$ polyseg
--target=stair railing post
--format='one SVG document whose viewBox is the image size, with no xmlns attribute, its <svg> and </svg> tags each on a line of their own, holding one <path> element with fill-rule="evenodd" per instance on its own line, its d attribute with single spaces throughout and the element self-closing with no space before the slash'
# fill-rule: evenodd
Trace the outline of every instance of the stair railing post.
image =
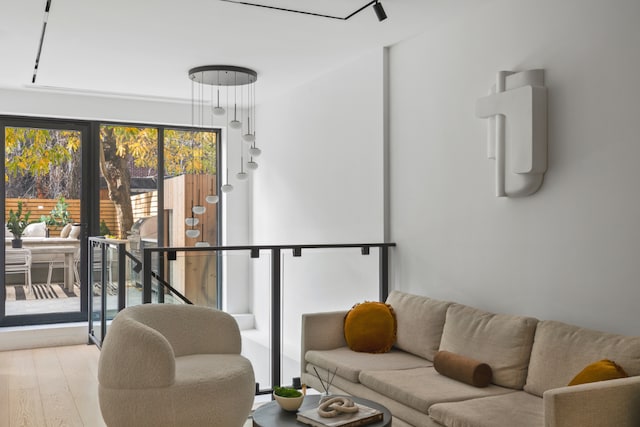
<svg viewBox="0 0 640 427">
<path fill-rule="evenodd" d="M 277 248 L 271 248 L 271 254 L 272 260 L 271 277 L 272 299 L 271 303 L 272 317 L 271 323 L 272 327 L 271 336 L 272 381 L 272 388 L 280 386 L 281 376 L 281 286 L 281 249 Z"/>
<path fill-rule="evenodd" d="M 381 302 L 385 302 L 388 296 L 389 290 L 389 247 L 384 245 L 379 247 L 379 297 Z"/>
<path fill-rule="evenodd" d="M 149 249 L 145 248 L 143 251 L 143 288 L 143 298 L 142 300 L 143 304 L 151 303 L 151 279 L 152 275 L 151 272 L 152 268 L 151 263 L 151 258 L 152 253 Z"/>
</svg>

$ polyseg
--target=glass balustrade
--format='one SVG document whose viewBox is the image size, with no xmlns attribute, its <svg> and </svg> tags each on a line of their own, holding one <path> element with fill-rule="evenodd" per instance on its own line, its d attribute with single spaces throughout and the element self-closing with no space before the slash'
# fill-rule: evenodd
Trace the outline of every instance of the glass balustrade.
<svg viewBox="0 0 640 427">
<path fill-rule="evenodd" d="M 327 311 L 347 310 L 357 303 L 365 301 L 384 300 L 388 291 L 388 279 L 389 249 L 395 244 L 210 247 L 166 248 L 145 247 L 140 253 L 132 253 L 127 247 L 127 242 L 91 238 L 89 254 L 94 261 L 90 274 L 90 283 L 94 284 L 90 304 L 90 337 L 99 345 L 107 332 L 108 325 L 118 311 L 127 306 L 145 303 L 163 303 L 192 304 L 224 310 L 236 318 L 241 331 L 243 355 L 250 360 L 254 368 L 259 393 L 268 393 L 274 386 L 291 385 L 300 374 L 301 318 L 304 313 Z"/>
</svg>

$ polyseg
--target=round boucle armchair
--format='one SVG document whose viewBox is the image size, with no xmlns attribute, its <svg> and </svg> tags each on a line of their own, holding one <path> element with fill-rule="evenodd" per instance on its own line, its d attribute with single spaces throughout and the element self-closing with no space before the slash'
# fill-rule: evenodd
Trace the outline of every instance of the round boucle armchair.
<svg viewBox="0 0 640 427">
<path fill-rule="evenodd" d="M 106 334 L 101 351 L 98 371 L 100 408 L 105 422 L 109 427 L 130 426 L 204 426 L 237 427 L 242 426 L 251 410 L 255 391 L 255 379 L 251 363 L 241 355 L 241 339 L 238 325 L 233 317 L 219 310 L 190 305 L 146 304 L 126 308 L 117 314 Z"/>
</svg>

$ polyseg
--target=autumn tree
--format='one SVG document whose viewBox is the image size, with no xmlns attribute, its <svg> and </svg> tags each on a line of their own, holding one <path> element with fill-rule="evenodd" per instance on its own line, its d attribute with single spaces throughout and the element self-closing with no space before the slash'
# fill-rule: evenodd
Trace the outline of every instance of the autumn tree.
<svg viewBox="0 0 640 427">
<path fill-rule="evenodd" d="M 80 198 L 80 158 L 79 154 L 81 135 L 80 131 L 74 131 L 7 127 L 5 133 L 5 179 L 7 183 L 7 195 L 13 186 L 17 197 L 25 197 L 29 194 L 41 198 L 56 198 L 62 195 L 68 198 Z M 107 186 L 109 198 L 115 205 L 119 231 L 118 237 L 123 238 L 133 224 L 131 177 L 131 166 L 148 168 L 149 176 L 158 176 L 158 132 L 156 128 L 148 128 L 104 125 L 100 127 L 100 150 L 99 167 Z M 164 133 L 164 164 L 166 177 L 184 174 L 216 174 L 216 133 L 209 131 L 189 131 L 167 128 Z"/>
<path fill-rule="evenodd" d="M 80 147 L 80 132 L 76 131 L 47 129 L 7 127 L 5 131 L 5 181 L 7 185 L 7 197 L 17 197 L 56 198 L 60 196 L 71 198 L 78 198 L 80 193 L 80 158 L 78 151 Z"/>
<path fill-rule="evenodd" d="M 126 231 L 130 230 L 133 224 L 133 213 L 131 201 L 131 185 L 130 166 L 145 167 L 157 172 L 158 156 L 158 144 L 157 129 L 120 126 L 102 126 L 100 132 L 100 170 L 106 182 L 110 198 L 115 204 L 120 238 L 124 238 Z M 164 135 L 164 159 L 166 176 L 174 176 L 186 173 L 205 173 L 216 174 L 216 133 L 208 131 L 186 131 L 174 129 L 166 129 Z"/>
</svg>

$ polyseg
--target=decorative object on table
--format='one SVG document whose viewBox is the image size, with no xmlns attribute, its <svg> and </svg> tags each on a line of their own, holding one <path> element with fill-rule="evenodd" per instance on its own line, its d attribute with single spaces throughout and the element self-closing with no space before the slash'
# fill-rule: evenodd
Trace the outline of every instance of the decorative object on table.
<svg viewBox="0 0 640 427">
<path fill-rule="evenodd" d="M 303 391 L 301 392 L 293 388 L 283 387 L 274 387 L 273 395 L 275 399 L 282 409 L 289 411 L 297 411 L 302 404 L 306 393 L 306 386 L 303 385 Z"/>
<path fill-rule="evenodd" d="M 353 400 L 346 397 L 337 396 L 339 397 L 332 397 L 325 400 L 321 403 L 318 409 L 318 413 L 321 417 L 328 418 L 332 418 L 337 416 L 341 414 L 352 413 L 358 412 L 358 406 L 354 404 Z"/>
<path fill-rule="evenodd" d="M 23 207 L 22 201 L 17 202 L 17 211 L 15 212 L 10 208 L 9 214 L 9 218 L 6 226 L 9 231 L 13 234 L 14 238 L 12 241 L 12 248 L 22 248 L 22 242 L 21 237 L 25 229 L 29 224 L 29 220 L 31 213 L 31 211 L 26 212 L 23 217 L 22 213 Z"/>
<path fill-rule="evenodd" d="M 383 413 L 377 409 L 361 404 L 355 404 L 353 400 L 344 396 L 332 397 L 322 402 L 318 408 L 298 412 L 296 421 L 316 427 L 351 427 L 362 426 L 383 420 Z"/>
<path fill-rule="evenodd" d="M 337 367 L 333 372 L 327 371 L 327 378 L 325 383 L 320 375 L 317 369 L 314 367 L 315 374 L 320 382 L 323 389 L 322 395 L 321 402 L 330 396 L 330 388 L 337 372 Z"/>
</svg>

